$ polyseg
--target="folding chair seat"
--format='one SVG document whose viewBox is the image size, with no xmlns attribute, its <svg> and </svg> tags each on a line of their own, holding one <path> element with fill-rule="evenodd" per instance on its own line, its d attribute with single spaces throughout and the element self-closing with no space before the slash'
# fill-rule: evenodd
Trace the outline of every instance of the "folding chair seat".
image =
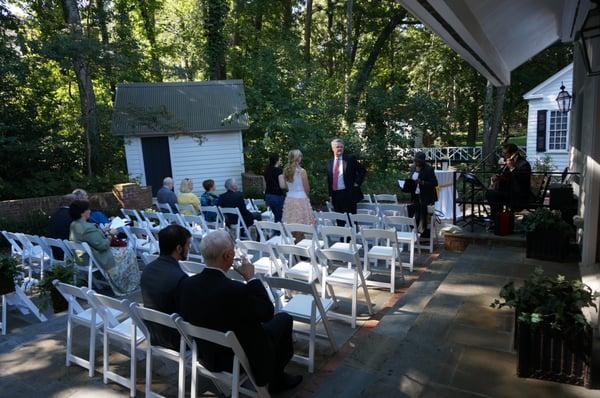
<svg viewBox="0 0 600 398">
<path fill-rule="evenodd" d="M 89 289 L 82 287 L 78 287 L 55 280 L 52 282 L 56 288 L 68 303 L 67 320 L 66 364 L 67 367 L 74 363 L 88 370 L 88 376 L 93 378 L 95 370 L 95 352 L 96 336 L 98 331 L 103 325 L 103 320 L 97 313 L 96 308 L 92 306 L 86 309 L 81 306 L 80 301 L 89 305 L 88 295 Z M 90 328 L 88 359 L 76 356 L 72 353 L 73 335 L 73 324 L 81 325 Z M 115 318 L 122 316 L 122 312 L 111 308 L 107 310 Z"/>
<path fill-rule="evenodd" d="M 259 387 L 255 380 L 246 355 L 234 332 L 230 331 L 225 333 L 195 326 L 185 321 L 181 317 L 174 314 L 174 321 L 180 333 L 185 339 L 192 352 L 191 393 L 192 398 L 196 398 L 197 378 L 198 373 L 214 381 L 218 388 L 221 389 L 223 384 L 230 388 L 231 392 L 224 395 L 231 395 L 232 398 L 238 398 L 240 393 L 252 397 L 269 398 L 270 396 L 266 387 Z M 233 355 L 232 372 L 213 372 L 208 370 L 199 362 L 198 353 L 197 340 L 207 341 L 233 350 Z M 248 381 L 251 383 L 254 391 L 242 386 Z"/>
<path fill-rule="evenodd" d="M 145 322 L 151 322 L 173 329 L 178 330 L 173 317 L 177 314 L 170 315 L 138 305 L 134 302 L 130 304 L 130 315 L 136 327 L 140 329 L 146 340 L 146 354 L 145 352 L 146 365 L 145 397 L 149 398 L 154 397 L 163 397 L 152 390 L 152 377 L 153 355 L 176 362 L 178 365 L 178 398 L 183 398 L 185 395 L 185 389 L 186 363 L 191 359 L 191 352 L 186 350 L 186 343 L 183 336 L 180 333 L 180 339 L 179 350 L 176 350 L 158 345 L 154 345 L 151 340 L 150 332 Z"/>
<path fill-rule="evenodd" d="M 88 299 L 88 303 L 96 310 L 96 314 L 102 319 L 103 331 L 103 381 L 106 385 L 109 379 L 125 387 L 130 389 L 130 397 L 136 397 L 136 353 L 140 346 L 145 340 L 143 333 L 135 324 L 132 319 L 130 313 L 130 300 L 121 300 L 95 293 L 95 292 L 89 289 L 86 293 Z M 130 370 L 129 379 L 110 370 L 109 366 L 110 338 L 128 347 L 130 362 Z M 123 319 L 118 319 L 114 314 L 121 314 Z"/>
<path fill-rule="evenodd" d="M 356 243 L 356 237 L 353 229 L 349 227 L 325 226 L 321 228 L 321 235 L 325 244 L 325 248 L 329 248 L 350 253 L 358 253 L 362 247 L 362 245 Z"/>
<path fill-rule="evenodd" d="M 294 234 L 302 234 L 304 237 L 294 244 L 297 246 L 306 247 L 321 248 L 324 246 L 324 242 L 321 238 L 320 240 L 318 232 L 314 225 L 301 224 L 295 223 L 287 223 L 283 225 L 285 233 L 286 232 L 288 243 L 292 244 L 295 240 Z"/>
<path fill-rule="evenodd" d="M 366 283 L 366 279 L 370 276 L 370 271 L 363 271 L 361 263 L 357 253 L 351 253 L 334 249 L 318 249 L 317 255 L 322 266 L 331 267 L 335 268 L 331 274 L 325 273 L 324 278 L 324 284 L 334 284 L 350 286 L 352 290 L 352 296 L 351 315 L 329 312 L 330 315 L 347 320 L 350 320 L 352 328 L 356 328 L 357 306 L 357 294 L 359 287 L 363 290 L 369 314 L 372 314 L 372 307 L 369 294 Z M 322 295 L 324 298 L 327 289 L 322 288 Z M 340 262 L 346 264 L 346 267 L 339 265 Z"/>
<path fill-rule="evenodd" d="M 129 209 L 121 208 L 121 212 L 126 219 L 131 222 L 137 223 L 139 226 L 142 222 L 143 224 L 144 219 L 140 216 L 139 212 L 135 209 Z"/>
<path fill-rule="evenodd" d="M 170 204 L 166 203 L 157 202 L 157 207 L 160 212 L 165 213 L 173 213 L 173 209 L 171 208 Z"/>
<path fill-rule="evenodd" d="M 347 213 L 342 213 L 336 212 L 330 211 L 332 212 L 317 212 L 316 219 L 319 226 L 337 226 L 339 222 L 344 224 L 342 225 L 347 225 L 349 220 Z"/>
<path fill-rule="evenodd" d="M 375 194 L 373 195 L 375 203 L 398 203 L 397 196 L 394 194 Z"/>
<path fill-rule="evenodd" d="M 367 285 L 373 286 L 389 287 L 391 293 L 395 293 L 396 260 L 399 260 L 401 266 L 400 253 L 396 230 L 392 229 L 387 230 L 383 229 L 362 229 L 362 235 L 365 242 L 364 263 L 363 269 L 372 272 L 373 270 L 370 266 L 370 261 L 385 260 L 390 267 L 390 283 L 374 281 L 367 279 Z M 403 277 L 402 267 L 399 268 L 400 274 Z M 373 245 L 368 245 L 366 242 L 373 242 Z"/>
<path fill-rule="evenodd" d="M 337 346 L 327 316 L 327 312 L 334 306 L 334 299 L 320 297 L 313 282 L 309 283 L 282 278 L 270 277 L 265 277 L 265 280 L 271 289 L 284 289 L 288 292 L 292 291 L 300 293 L 292 296 L 278 311 L 290 314 L 295 321 L 310 325 L 309 338 L 309 345 L 308 356 L 305 357 L 295 354 L 292 359 L 298 362 L 306 364 L 310 373 L 314 373 L 314 364 L 316 337 L 324 337 L 328 340 L 333 352 L 337 352 Z M 317 325 L 322 322 L 327 335 L 320 335 L 316 333 Z M 303 333 L 303 331 L 295 330 L 295 333 Z"/>
<path fill-rule="evenodd" d="M 281 223 L 276 223 L 268 221 L 255 221 L 254 226 L 255 224 L 258 234 L 259 238 L 261 242 L 273 245 L 284 244 L 289 243 L 288 239 L 283 226 Z"/>
<path fill-rule="evenodd" d="M 409 257 L 410 259 L 408 264 L 402 263 L 403 267 L 408 265 L 408 267 L 412 273 L 414 266 L 414 255 L 415 247 L 420 252 L 420 247 L 417 246 L 417 242 L 416 223 L 414 218 L 399 216 L 384 216 L 383 221 L 385 228 L 394 228 L 397 233 L 397 239 L 399 244 L 408 244 L 409 248 Z"/>
<path fill-rule="evenodd" d="M 238 240 L 236 243 L 237 247 L 241 250 L 243 254 L 247 255 L 253 264 L 256 272 L 271 275 L 278 274 L 281 272 L 282 266 L 281 262 L 276 256 L 272 246 L 266 243 L 251 241 L 242 241 Z M 257 252 L 258 256 L 251 256 L 251 252 Z"/>
<path fill-rule="evenodd" d="M 235 231 L 235 239 L 239 241 L 242 237 L 242 230 L 245 234 L 245 239 L 251 239 L 250 232 L 238 208 L 230 208 L 218 207 L 221 213 L 227 227 Z"/>
<path fill-rule="evenodd" d="M 179 213 L 180 214 L 193 215 L 197 215 L 197 212 L 192 204 L 180 204 L 176 203 L 175 206 Z"/>
</svg>

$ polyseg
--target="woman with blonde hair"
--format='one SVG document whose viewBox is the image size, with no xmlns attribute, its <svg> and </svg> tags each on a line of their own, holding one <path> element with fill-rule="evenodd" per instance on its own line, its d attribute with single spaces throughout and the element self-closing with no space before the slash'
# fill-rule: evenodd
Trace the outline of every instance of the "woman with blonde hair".
<svg viewBox="0 0 600 398">
<path fill-rule="evenodd" d="M 279 178 L 279 184 L 282 189 L 288 189 L 283 209 L 283 223 L 289 223 L 314 224 L 315 220 L 308 196 L 310 189 L 306 171 L 300 165 L 302 158 L 302 154 L 300 150 L 291 150 L 288 155 L 288 162 Z"/>
<path fill-rule="evenodd" d="M 197 215 L 200 213 L 200 201 L 197 195 L 193 193 L 193 181 L 189 178 L 185 178 L 181 181 L 180 190 L 177 196 L 177 203 L 180 205 L 192 205 Z M 181 213 L 185 215 L 193 215 L 192 211 L 183 209 Z"/>
</svg>

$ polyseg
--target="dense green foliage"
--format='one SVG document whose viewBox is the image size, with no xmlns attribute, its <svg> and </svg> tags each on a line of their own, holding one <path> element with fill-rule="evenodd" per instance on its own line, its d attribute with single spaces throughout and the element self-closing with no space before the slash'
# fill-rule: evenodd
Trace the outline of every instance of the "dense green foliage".
<svg viewBox="0 0 600 398">
<path fill-rule="evenodd" d="M 115 87 L 118 82 L 197 80 L 220 78 L 244 80 L 251 128 L 244 135 L 246 170 L 261 172 L 268 152 L 286 153 L 290 148 L 302 149 L 316 200 L 325 197 L 325 160 L 329 155 L 329 142 L 335 135 L 345 138 L 350 151 L 360 156 L 369 169 L 368 183 L 373 191 L 388 191 L 407 166 L 395 148 L 411 145 L 415 134 L 421 131 L 423 144 L 473 145 L 480 140 L 486 81 L 436 36 L 435 37 L 393 1 L 355 1 L 351 13 L 352 30 L 348 30 L 347 2 L 338 0 L 314 0 L 308 16 L 305 0 L 101 0 L 77 1 L 82 35 L 65 21 L 65 6 L 76 0 L 10 0 L 0 0 L 0 144 L 4 162 L 0 162 L 0 199 L 68 193 L 76 185 L 93 191 L 110 189 L 111 184 L 126 179 L 122 139 L 110 135 L 110 119 Z M 570 62 L 572 48 L 559 43 L 513 72 L 513 84 L 507 92 L 502 131 L 503 137 L 522 134 L 526 125 L 526 106 L 521 95 Z M 76 74 L 76 61 L 80 60 L 91 77 L 95 99 L 95 116 L 98 137 L 87 129 L 80 75 Z"/>
</svg>

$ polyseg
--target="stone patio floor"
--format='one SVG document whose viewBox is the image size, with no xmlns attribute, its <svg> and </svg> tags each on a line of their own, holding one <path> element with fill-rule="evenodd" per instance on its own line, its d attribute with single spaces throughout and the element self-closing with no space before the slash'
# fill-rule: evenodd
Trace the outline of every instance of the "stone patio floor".
<svg viewBox="0 0 600 398">
<path fill-rule="evenodd" d="M 488 306 L 497 295 L 500 287 L 510 280 L 520 281 L 530 273 L 537 264 L 550 273 L 560 273 L 572 278 L 578 277 L 577 264 L 544 262 L 526 259 L 523 247 L 472 245 L 463 253 L 440 252 L 431 256 L 421 256 L 414 271 L 394 294 L 380 289 L 370 289 L 376 314 L 369 318 L 365 306 L 361 306 L 360 326 L 353 330 L 346 322 L 332 321 L 336 340 L 341 347 L 334 355 L 324 342 L 317 344 L 316 372 L 309 376 L 305 366 L 293 363 L 287 368 L 290 372 L 303 374 L 306 378 L 298 388 L 280 395 L 286 397 L 572 397 L 600 397 L 600 391 L 556 383 L 516 377 L 516 356 L 512 346 L 513 312 L 509 310 L 494 310 Z M 86 371 L 75 365 L 64 367 L 66 316 L 60 314 L 43 323 L 32 322 L 30 317 L 11 311 L 9 315 L 10 334 L 0 337 L 0 397 L 127 397 L 128 391 L 112 382 L 104 386 L 100 372 L 90 379 Z M 177 396 L 177 368 L 171 364 L 156 361 L 153 389 L 167 396 Z M 77 328 L 74 335 L 77 341 L 76 353 L 84 354 L 87 343 L 87 329 Z M 200 378 L 199 396 L 214 396 L 219 394 L 211 382 Z M 118 352 L 110 356 L 115 368 L 128 370 L 127 358 Z M 144 396 L 144 360 L 138 363 L 138 396 Z M 296 345 L 300 352 L 307 346 L 300 336 Z M 349 297 L 348 292 L 340 291 L 340 297 Z M 98 357 L 96 370 L 101 370 L 101 361 Z M 96 349 L 101 353 L 100 339 Z"/>
</svg>

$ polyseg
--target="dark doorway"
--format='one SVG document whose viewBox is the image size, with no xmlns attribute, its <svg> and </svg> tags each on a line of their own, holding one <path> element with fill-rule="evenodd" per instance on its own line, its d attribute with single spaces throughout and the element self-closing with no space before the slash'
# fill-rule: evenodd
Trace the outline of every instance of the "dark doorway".
<svg viewBox="0 0 600 398">
<path fill-rule="evenodd" d="M 146 180 L 146 184 L 152 187 L 153 196 L 156 196 L 157 191 L 162 186 L 162 182 L 165 177 L 172 177 L 171 161 L 170 157 L 168 137 L 145 137 L 141 139 Z"/>
</svg>

